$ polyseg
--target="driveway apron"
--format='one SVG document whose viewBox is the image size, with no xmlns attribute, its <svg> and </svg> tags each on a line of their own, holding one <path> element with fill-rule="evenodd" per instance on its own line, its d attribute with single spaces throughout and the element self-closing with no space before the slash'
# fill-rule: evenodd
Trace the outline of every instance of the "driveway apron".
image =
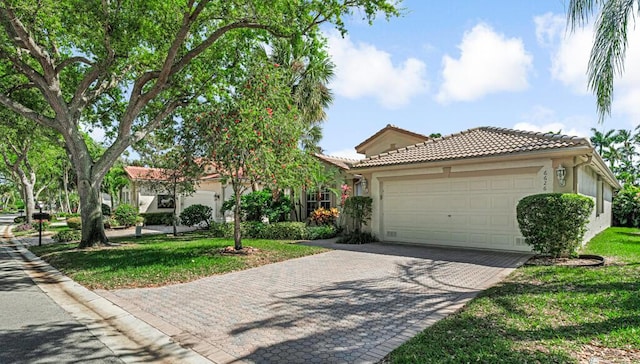
<svg viewBox="0 0 640 364">
<path fill-rule="evenodd" d="M 345 247 L 324 243 L 338 250 L 228 274 L 201 279 L 193 282 L 157 288 L 115 290 L 101 293 L 131 312 L 139 312 L 147 322 L 173 335 L 175 340 L 194 349 L 214 362 L 283 363 L 303 363 L 376 362 L 402 343 L 443 317 L 457 310 L 479 292 L 498 282 L 529 257 L 524 254 L 381 244 Z"/>
</svg>

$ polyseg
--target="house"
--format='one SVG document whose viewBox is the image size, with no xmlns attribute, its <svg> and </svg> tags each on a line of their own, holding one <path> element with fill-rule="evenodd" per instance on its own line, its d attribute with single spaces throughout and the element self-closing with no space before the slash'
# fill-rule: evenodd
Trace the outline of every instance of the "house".
<svg viewBox="0 0 640 364">
<path fill-rule="evenodd" d="M 360 176 L 349 174 L 349 168 L 359 160 L 354 159 L 342 158 L 316 153 L 315 157 L 324 165 L 327 170 L 328 174 L 336 174 L 334 184 L 327 186 L 322 186 L 321 190 L 311 189 L 304 190 L 297 194 L 297 197 L 294 202 L 295 210 L 293 216 L 293 220 L 305 221 L 314 210 L 321 207 L 327 209 L 338 207 L 341 201 L 338 192 L 341 186 L 338 184 L 345 183 L 350 187 L 351 195 L 360 194 Z"/>
<path fill-rule="evenodd" d="M 130 181 L 130 185 L 123 190 L 122 202 L 137 206 L 140 213 L 153 213 L 172 212 L 175 204 L 177 216 L 187 207 L 196 204 L 206 205 L 213 209 L 215 221 L 229 221 L 233 218 L 230 212 L 224 216 L 220 211 L 222 204 L 233 196 L 233 190 L 229 184 L 223 183 L 223 179 L 212 165 L 208 164 L 203 166 L 205 174 L 199 180 L 194 193 L 190 195 L 178 195 L 176 201 L 162 189 L 152 188 L 160 181 L 166 180 L 170 173 L 158 168 L 128 166 L 124 168 Z M 320 207 L 328 209 L 339 205 L 341 199 L 332 190 L 339 190 L 340 186 L 325 186 L 319 191 L 314 190 L 298 191 L 295 195 L 295 210 L 292 215 L 292 219 L 305 222 L 311 212 Z M 358 185 L 359 177 L 354 177 L 347 173 L 350 167 L 356 160 L 327 156 L 320 154 L 315 155 L 326 168 L 334 168 L 338 171 L 339 179 L 347 182 L 352 189 Z M 262 185 L 258 183 L 254 187 L 261 190 Z M 251 192 L 252 188 L 248 188 L 245 193 Z"/>
<path fill-rule="evenodd" d="M 225 217 L 219 212 L 223 202 L 234 194 L 231 187 L 222 183 L 220 175 L 210 166 L 205 166 L 205 173 L 199 180 L 195 192 L 190 195 L 179 194 L 174 202 L 172 195 L 151 186 L 151 181 L 160 181 L 167 180 L 167 173 L 161 169 L 155 168 L 132 166 L 124 167 L 131 184 L 123 190 L 122 202 L 131 204 L 137 207 L 140 213 L 151 213 L 172 212 L 175 205 L 177 216 L 187 207 L 196 204 L 201 204 L 211 207 L 214 212 L 214 220 L 222 221 Z"/>
<path fill-rule="evenodd" d="M 539 133 L 491 127 L 479 127 L 436 139 L 427 138 L 417 143 L 410 143 L 418 137 L 389 125 L 355 148 L 368 157 L 351 166 L 348 173 L 361 175 L 366 187 L 363 193 L 373 198 L 371 231 L 383 241 L 510 251 L 531 251 L 520 233 L 516 217 L 516 207 L 519 200 L 527 195 L 555 192 L 581 194 L 595 199 L 595 208 L 589 223 L 585 241 L 610 225 L 613 190 L 621 188 L 612 173 L 587 139 L 563 135 Z"/>
</svg>

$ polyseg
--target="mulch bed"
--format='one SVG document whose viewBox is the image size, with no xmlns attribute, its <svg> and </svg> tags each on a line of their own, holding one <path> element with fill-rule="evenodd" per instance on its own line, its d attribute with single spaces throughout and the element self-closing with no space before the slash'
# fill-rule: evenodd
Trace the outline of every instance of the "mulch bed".
<svg viewBox="0 0 640 364">
<path fill-rule="evenodd" d="M 539 266 L 556 266 L 579 267 L 591 267 L 600 266 L 604 265 L 605 261 L 603 257 L 592 255 L 580 255 L 575 258 L 554 258 L 547 256 L 535 256 L 529 259 L 524 265 Z"/>
<path fill-rule="evenodd" d="M 233 246 L 227 246 L 227 247 L 220 249 L 219 252 L 222 255 L 249 255 L 254 254 L 260 252 L 260 250 L 256 248 L 252 247 L 244 247 L 240 250 L 236 250 Z"/>
</svg>

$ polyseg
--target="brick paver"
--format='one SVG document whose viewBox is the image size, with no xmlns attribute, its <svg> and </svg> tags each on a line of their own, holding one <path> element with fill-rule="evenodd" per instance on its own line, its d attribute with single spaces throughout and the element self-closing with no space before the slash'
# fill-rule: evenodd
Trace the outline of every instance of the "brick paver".
<svg viewBox="0 0 640 364">
<path fill-rule="evenodd" d="M 284 363 L 333 363 L 376 362 L 396 347 L 438 320 L 455 311 L 479 292 L 498 282 L 526 259 L 527 255 L 517 254 L 379 244 L 340 246 L 338 250 L 238 272 L 201 279 L 193 282 L 157 288 L 116 290 L 102 293 L 131 312 L 139 312 L 144 320 L 174 336 L 175 340 L 194 349 L 215 362 Z"/>
</svg>

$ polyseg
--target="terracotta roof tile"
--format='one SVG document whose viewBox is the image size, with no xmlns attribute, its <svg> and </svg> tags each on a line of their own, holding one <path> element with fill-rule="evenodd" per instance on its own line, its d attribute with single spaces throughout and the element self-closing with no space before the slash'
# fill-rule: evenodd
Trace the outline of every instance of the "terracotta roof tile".
<svg viewBox="0 0 640 364">
<path fill-rule="evenodd" d="M 352 167 L 356 168 L 438 161 L 511 154 L 531 151 L 566 148 L 585 145 L 591 146 L 587 139 L 578 137 L 557 134 L 533 132 L 491 127 L 479 127 L 440 138 L 433 139 L 420 143 L 366 158 Z"/>
<path fill-rule="evenodd" d="M 170 171 L 165 169 L 145 167 L 133 166 L 125 166 L 124 169 L 129 177 L 133 180 L 144 181 L 148 181 L 155 180 L 160 181 L 167 180 L 170 173 Z M 220 177 L 220 173 L 209 173 L 200 177 L 201 180 L 211 179 Z"/>
<path fill-rule="evenodd" d="M 353 165 L 359 161 L 360 160 L 332 156 L 316 153 L 315 156 L 320 159 L 326 162 L 334 165 L 342 169 L 348 170 Z"/>
</svg>

